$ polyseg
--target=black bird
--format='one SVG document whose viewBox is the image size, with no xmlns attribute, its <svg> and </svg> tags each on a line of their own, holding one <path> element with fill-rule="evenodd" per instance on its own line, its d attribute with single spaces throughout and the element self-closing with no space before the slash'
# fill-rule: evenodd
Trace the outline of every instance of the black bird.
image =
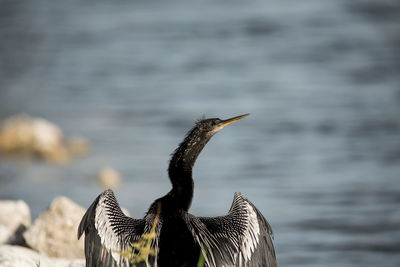
<svg viewBox="0 0 400 267">
<path fill-rule="evenodd" d="M 173 188 L 164 196 L 154 201 L 143 219 L 135 219 L 125 216 L 121 210 L 112 191 L 108 189 L 99 195 L 88 209 L 83 217 L 78 230 L 78 240 L 85 232 L 85 248 L 86 266 L 154 266 L 167 267 L 184 266 L 188 267 L 195 266 L 276 266 L 276 259 L 272 239 L 273 235 L 271 227 L 257 208 L 246 198 L 240 193 L 235 193 L 232 205 L 229 211 L 225 216 L 211 217 L 196 217 L 188 212 L 192 201 L 194 186 L 192 175 L 192 168 L 198 156 L 211 137 L 225 126 L 249 115 L 245 114 L 225 120 L 215 118 L 199 120 L 172 155 L 168 170 L 169 177 Z"/>
</svg>

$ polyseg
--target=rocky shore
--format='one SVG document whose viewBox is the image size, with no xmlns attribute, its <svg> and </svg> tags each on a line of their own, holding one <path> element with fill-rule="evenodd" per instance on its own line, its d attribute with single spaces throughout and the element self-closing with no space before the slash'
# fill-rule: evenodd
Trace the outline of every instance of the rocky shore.
<svg viewBox="0 0 400 267">
<path fill-rule="evenodd" d="M 61 196 L 54 199 L 47 210 L 42 212 L 32 223 L 30 208 L 23 200 L 0 200 L 0 266 L 4 267 L 9 266 L 29 267 L 38 266 L 72 267 L 85 266 L 84 253 L 84 238 L 77 240 L 77 231 L 80 221 L 84 214 L 85 209 L 66 197 Z M 89 151 L 89 141 L 81 136 L 67 137 L 57 125 L 43 118 L 30 116 L 26 114 L 17 114 L 6 119 L 0 123 L 0 156 L 9 157 L 19 160 L 41 160 L 50 163 L 68 163 L 72 158 L 86 155 Z M 97 181 L 103 186 L 109 188 L 117 187 L 121 182 L 121 175 L 111 167 L 102 167 L 97 175 Z"/>
<path fill-rule="evenodd" d="M 86 210 L 66 197 L 57 197 L 51 203 L 49 209 L 41 213 L 37 219 L 31 222 L 30 210 L 28 206 L 24 201 L 20 200 L 13 201 L 9 200 L 0 200 L 0 267 L 13 266 L 30 267 L 35 266 L 76 267 L 85 265 L 84 256 L 84 249 L 83 238 L 77 241 L 77 230 L 80 220 Z"/>
</svg>

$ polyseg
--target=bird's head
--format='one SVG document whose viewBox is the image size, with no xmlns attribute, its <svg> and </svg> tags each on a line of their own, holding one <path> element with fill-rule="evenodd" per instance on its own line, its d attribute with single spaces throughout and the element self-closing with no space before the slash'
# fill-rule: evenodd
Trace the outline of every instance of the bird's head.
<svg viewBox="0 0 400 267">
<path fill-rule="evenodd" d="M 227 119 L 223 120 L 216 118 L 203 119 L 197 122 L 195 127 L 198 132 L 210 137 L 219 131 L 226 126 L 232 123 L 242 119 L 248 116 L 250 114 L 246 114 L 242 115 Z"/>
<path fill-rule="evenodd" d="M 197 157 L 201 151 L 214 134 L 216 133 L 226 126 L 243 118 L 250 114 L 245 114 L 224 120 L 217 118 L 202 119 L 198 121 L 194 127 L 189 131 L 183 141 L 175 151 L 171 160 L 170 168 L 183 163 L 191 167 L 192 167 Z"/>
</svg>

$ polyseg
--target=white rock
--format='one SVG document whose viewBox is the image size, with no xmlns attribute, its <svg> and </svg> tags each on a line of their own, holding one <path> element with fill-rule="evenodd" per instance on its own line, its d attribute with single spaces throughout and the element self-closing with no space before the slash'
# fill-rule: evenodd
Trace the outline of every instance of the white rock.
<svg viewBox="0 0 400 267">
<path fill-rule="evenodd" d="M 42 118 L 34 118 L 24 114 L 11 116 L 0 125 L 0 150 L 7 155 L 15 155 L 29 158 L 34 157 L 39 157 L 51 161 L 63 163 L 68 161 L 72 155 L 82 155 L 86 153 L 88 149 L 88 143 L 84 138 L 76 137 L 70 140 L 65 138 L 60 128 L 56 125 Z"/>
<path fill-rule="evenodd" d="M 43 254 L 40 254 L 30 249 L 24 247 L 7 245 L 0 245 L 0 266 L 5 267 L 16 267 L 14 266 L 23 267 L 34 267 L 38 266 L 43 267 L 81 267 L 85 266 L 85 261 L 82 259 L 57 259 L 51 258 Z"/>
<path fill-rule="evenodd" d="M 12 235 L 13 231 L 10 230 L 10 229 L 3 225 L 0 225 L 0 244 L 3 244 L 7 242 L 8 240 Z"/>
<path fill-rule="evenodd" d="M 32 131 L 34 139 L 34 145 L 37 150 L 42 151 L 48 151 L 52 149 L 57 146 L 61 146 L 62 141 L 63 137 L 62 131 L 57 126 L 50 122 L 41 118 L 37 118 L 32 121 Z"/>
<path fill-rule="evenodd" d="M 54 124 L 41 118 L 33 118 L 25 114 L 13 116 L 7 119 L 2 123 L 1 130 L 1 135 L 10 142 L 4 144 L 5 147 L 10 150 L 18 148 L 27 147 L 40 151 L 45 150 L 49 150 L 56 146 L 60 145 L 63 137 L 62 130 Z"/>
<path fill-rule="evenodd" d="M 77 240 L 77 231 L 80 221 L 84 215 L 85 209 L 75 203 L 71 200 L 65 197 L 57 197 L 52 202 L 49 209 L 41 214 L 34 222 L 31 228 L 23 234 L 28 245 L 34 249 L 51 257 L 62 258 L 84 258 L 84 239 Z"/>
<path fill-rule="evenodd" d="M 31 226 L 31 221 L 30 210 L 28 206 L 24 201 L 20 200 L 15 201 L 9 200 L 1 200 L 0 203 L 0 244 L 4 243 L 11 239 L 18 228 L 21 227 L 27 228 Z"/>
</svg>

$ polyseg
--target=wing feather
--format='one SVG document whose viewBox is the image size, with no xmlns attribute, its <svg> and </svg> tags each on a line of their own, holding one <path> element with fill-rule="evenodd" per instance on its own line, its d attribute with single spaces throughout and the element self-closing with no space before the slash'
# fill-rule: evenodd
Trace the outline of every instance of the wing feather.
<svg viewBox="0 0 400 267">
<path fill-rule="evenodd" d="M 112 191 L 108 189 L 98 196 L 86 212 L 82 219 L 78 229 L 78 240 L 84 232 L 85 234 L 85 248 L 86 266 L 129 266 L 129 257 L 122 254 L 132 248 L 131 255 L 136 252 L 132 244 L 140 239 L 143 234 L 148 232 L 151 228 L 151 224 L 153 220 L 151 214 L 143 219 L 134 219 L 127 216 L 123 213 Z M 150 261 L 154 263 L 154 258 Z M 135 265 L 140 267 L 140 264 Z"/>
<path fill-rule="evenodd" d="M 276 267 L 276 257 L 272 241 L 273 235 L 271 227 L 264 217 L 252 203 L 240 193 L 235 193 L 232 205 L 227 215 L 212 218 L 208 217 L 198 217 L 188 214 L 187 217 L 188 224 L 196 242 L 200 245 L 205 255 L 205 262 L 207 266 L 259 266 Z"/>
</svg>

